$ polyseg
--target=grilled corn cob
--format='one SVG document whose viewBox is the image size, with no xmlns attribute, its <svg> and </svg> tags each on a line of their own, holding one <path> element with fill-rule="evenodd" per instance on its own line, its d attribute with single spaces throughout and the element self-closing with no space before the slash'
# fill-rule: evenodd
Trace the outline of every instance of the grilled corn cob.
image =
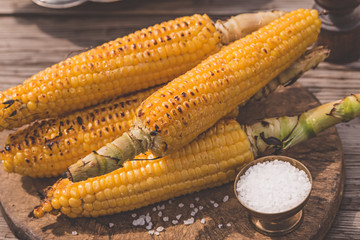
<svg viewBox="0 0 360 240">
<path fill-rule="evenodd" d="M 123 132 L 128 130 L 132 121 L 135 116 L 135 109 L 144 99 L 152 93 L 156 89 L 152 89 L 117 99 L 108 103 L 97 106 L 84 111 L 76 112 L 66 117 L 55 119 L 43 120 L 32 125 L 15 133 L 10 135 L 5 146 L 5 150 L 0 152 L 0 157 L 4 162 L 5 171 L 13 172 L 34 177 L 43 177 L 56 176 L 66 171 L 66 168 L 88 153 L 96 150 L 120 136 Z M 328 54 L 328 50 L 318 47 L 309 51 L 295 62 L 291 66 L 281 73 L 259 92 L 253 98 L 257 100 L 266 96 L 280 85 L 286 85 L 293 82 L 304 72 L 315 66 L 326 58 Z M 232 115 L 235 119 L 238 113 L 237 108 Z"/>
<path fill-rule="evenodd" d="M 304 53 L 307 47 L 311 45 L 316 41 L 320 28 L 321 23 L 316 10 L 308 10 L 300 9 L 289 13 L 275 20 L 268 25 L 227 46 L 223 47 L 221 51 L 209 57 L 194 68 L 157 91 L 145 100 L 138 108 L 134 122 L 134 127 L 117 139 L 70 166 L 66 174 L 71 180 L 77 181 L 104 174 L 121 166 L 123 162 L 134 157 L 139 154 L 149 150 L 157 156 L 163 156 L 187 144 L 202 132 L 212 126 L 221 118 L 227 114 L 236 106 L 246 101 Z"/>
<path fill-rule="evenodd" d="M 215 186 L 234 180 L 236 172 L 246 163 L 252 160 L 265 151 L 269 153 L 273 150 L 285 149 L 314 136 L 325 129 L 343 121 L 348 121 L 360 115 L 360 94 L 347 97 L 342 100 L 329 103 L 310 110 L 298 116 L 272 118 L 263 120 L 250 126 L 241 126 L 237 121 L 229 119 L 220 121 L 190 144 L 179 150 L 163 158 L 156 160 L 125 161 L 124 167 L 99 177 L 92 178 L 79 182 L 72 182 L 68 179 L 62 179 L 48 191 L 45 199 L 33 212 L 35 217 L 41 217 L 47 212 L 55 214 L 60 212 L 70 217 L 95 217 L 103 215 L 108 215 L 141 207 L 163 200 Z M 148 155 L 139 157 L 154 157 Z"/>
<path fill-rule="evenodd" d="M 31 77 L 22 84 L 11 88 L 0 93 L 0 130 L 16 128 L 37 119 L 57 116 L 111 99 L 118 96 L 167 82 L 187 71 L 211 54 L 218 51 L 222 44 L 222 37 L 225 43 L 248 33 L 254 28 L 258 28 L 283 14 L 283 12 L 262 12 L 262 13 L 246 15 L 247 20 L 244 24 L 237 22 L 245 19 L 241 16 L 235 17 L 226 22 L 219 21 L 216 25 L 221 29 L 216 29 L 215 25 L 207 15 L 196 15 L 189 17 L 184 17 L 166 22 L 144 29 L 107 43 L 54 65 Z M 263 20 L 256 23 L 250 19 L 258 19 Z"/>
<path fill-rule="evenodd" d="M 119 137 L 121 134 L 129 129 L 133 121 L 136 109 L 144 99 L 145 99 L 159 87 L 156 87 L 127 96 L 118 98 L 110 102 L 84 110 L 76 112 L 61 118 L 43 120 L 35 123 L 13 134 L 9 134 L 4 150 L 0 152 L 0 157 L 4 162 L 4 167 L 7 172 L 14 172 L 33 177 L 46 177 L 57 176 L 64 172 L 66 168 L 75 162 L 80 158 Z"/>
</svg>

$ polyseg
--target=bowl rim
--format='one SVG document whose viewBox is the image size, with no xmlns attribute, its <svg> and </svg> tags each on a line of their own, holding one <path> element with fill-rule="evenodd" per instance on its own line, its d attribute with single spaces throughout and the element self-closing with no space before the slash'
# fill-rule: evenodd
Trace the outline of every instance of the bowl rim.
<svg viewBox="0 0 360 240">
<path fill-rule="evenodd" d="M 311 173 L 307 167 L 303 163 L 296 159 L 291 157 L 280 155 L 271 155 L 267 156 L 261 157 L 252 161 L 246 165 L 240 170 L 236 176 L 234 183 L 234 190 L 236 198 L 244 209 L 249 212 L 253 215 L 257 216 L 270 217 L 268 218 L 275 217 L 273 218 L 280 217 L 286 215 L 292 215 L 301 210 L 305 206 L 307 202 L 310 197 L 313 186 L 313 181 Z M 247 206 L 239 199 L 237 189 L 237 183 L 242 175 L 244 175 L 247 170 L 251 167 L 259 163 L 270 161 L 274 161 L 277 160 L 288 162 L 293 166 L 299 169 L 304 171 L 308 177 L 310 182 L 310 190 L 306 197 L 299 204 L 292 208 L 281 212 L 273 213 L 269 213 L 257 211 Z M 297 167 L 300 166 L 301 168 Z"/>
</svg>

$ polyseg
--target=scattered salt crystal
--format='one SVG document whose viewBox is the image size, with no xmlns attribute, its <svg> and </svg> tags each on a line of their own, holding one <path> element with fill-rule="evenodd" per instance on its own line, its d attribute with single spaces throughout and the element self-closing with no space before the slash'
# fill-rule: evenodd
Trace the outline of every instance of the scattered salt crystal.
<svg viewBox="0 0 360 240">
<path fill-rule="evenodd" d="M 153 223 L 151 222 L 150 221 L 146 227 L 147 231 L 148 230 L 152 229 Z"/>
<path fill-rule="evenodd" d="M 198 208 L 194 208 L 194 209 L 190 214 L 191 216 L 195 216 L 198 211 L 199 211 Z"/>
<path fill-rule="evenodd" d="M 214 200 L 210 200 L 210 203 L 213 204 L 216 202 Z"/>
<path fill-rule="evenodd" d="M 181 218 L 182 214 L 180 214 L 176 216 L 176 219 L 179 220 Z"/>
<path fill-rule="evenodd" d="M 214 203 L 213 205 L 216 209 L 219 205 L 218 203 Z"/>
<path fill-rule="evenodd" d="M 152 211 L 153 210 L 155 212 L 157 210 L 156 207 L 153 207 Z"/>
<path fill-rule="evenodd" d="M 223 199 L 223 202 L 227 202 L 229 200 L 229 196 L 227 195 L 225 195 Z"/>
<path fill-rule="evenodd" d="M 203 224 L 207 223 L 205 222 L 207 221 L 203 218 L 199 221 Z"/>
<path fill-rule="evenodd" d="M 169 217 L 163 217 L 163 221 L 166 222 L 169 220 Z"/>
<path fill-rule="evenodd" d="M 78 235 L 77 231 L 72 231 L 72 235 Z"/>
<path fill-rule="evenodd" d="M 114 223 L 109 223 L 109 227 L 112 228 L 114 225 Z"/>
<path fill-rule="evenodd" d="M 165 209 L 165 205 L 164 204 L 160 206 L 160 205 L 157 206 L 157 210 L 164 210 Z"/>
<path fill-rule="evenodd" d="M 172 224 L 176 225 L 178 222 L 178 220 L 172 220 Z"/>
<path fill-rule="evenodd" d="M 138 219 L 133 220 L 133 223 L 131 223 L 135 226 L 141 225 L 141 226 L 145 225 L 145 215 L 141 215 Z"/>
<path fill-rule="evenodd" d="M 190 206 L 190 208 L 194 208 L 196 206 L 192 203 L 188 206 Z"/>
<path fill-rule="evenodd" d="M 249 168 L 237 183 L 237 188 L 238 196 L 241 202 L 248 207 L 259 212 L 270 213 L 276 213 L 288 210 L 300 204 L 308 195 L 311 189 L 311 185 L 308 177 L 305 172 L 296 168 L 288 162 L 275 160 L 257 164 Z"/>
<path fill-rule="evenodd" d="M 199 201 L 199 197 L 195 197 L 195 201 Z"/>
<path fill-rule="evenodd" d="M 145 220 L 148 224 L 151 220 L 151 218 L 148 212 L 147 215 L 145 216 Z"/>
<path fill-rule="evenodd" d="M 186 220 L 184 220 L 184 224 L 187 225 L 193 224 L 194 222 L 194 218 L 192 217 Z"/>
<path fill-rule="evenodd" d="M 160 233 L 156 231 L 153 233 L 158 236 L 159 234 L 160 236 Z"/>
<path fill-rule="evenodd" d="M 162 215 L 162 211 L 159 211 L 158 214 L 159 217 L 163 216 Z"/>
<path fill-rule="evenodd" d="M 134 212 L 131 216 L 134 218 L 137 216 L 136 212 L 135 214 Z"/>
<path fill-rule="evenodd" d="M 183 203 L 179 203 L 178 207 L 182 208 L 184 205 Z"/>
<path fill-rule="evenodd" d="M 227 227 L 231 227 L 231 223 L 227 223 L 226 225 Z"/>
<path fill-rule="evenodd" d="M 151 230 L 147 232 L 151 235 L 152 235 L 156 232 L 153 230 Z"/>
<path fill-rule="evenodd" d="M 199 210 L 202 210 L 204 207 L 203 206 L 199 206 Z"/>
<path fill-rule="evenodd" d="M 222 228 L 223 224 L 218 224 L 218 227 L 219 229 Z"/>
<path fill-rule="evenodd" d="M 162 226 L 160 226 L 156 228 L 156 231 L 160 232 L 164 230 L 164 227 Z"/>
</svg>

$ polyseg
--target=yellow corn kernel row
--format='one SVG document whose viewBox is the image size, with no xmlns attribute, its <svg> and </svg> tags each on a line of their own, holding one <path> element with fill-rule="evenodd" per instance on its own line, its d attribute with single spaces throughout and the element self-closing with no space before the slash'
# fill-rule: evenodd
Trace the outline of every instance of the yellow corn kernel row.
<svg viewBox="0 0 360 240">
<path fill-rule="evenodd" d="M 145 206 L 160 201 L 212 187 L 221 185 L 234 179 L 238 169 L 246 163 L 253 160 L 253 156 L 250 150 L 250 144 L 244 132 L 235 120 L 228 119 L 222 121 L 198 137 L 196 141 L 166 157 L 155 160 L 140 160 L 124 162 L 124 167 L 102 176 L 88 179 L 80 182 L 72 182 L 68 179 L 62 179 L 46 192 L 46 198 L 34 211 L 34 216 L 39 218 L 43 216 L 46 211 L 56 214 L 60 212 L 70 217 L 95 217 L 117 213 Z M 152 154 L 138 156 L 138 158 L 153 158 Z"/>
<path fill-rule="evenodd" d="M 64 117 L 36 122 L 28 127 L 9 135 L 4 149 L 0 153 L 0 157 L 4 162 L 4 167 L 7 172 L 13 172 L 33 177 L 46 177 L 57 176 L 66 171 L 67 167 L 77 161 L 78 159 L 110 142 L 129 129 L 135 116 L 135 110 L 140 104 L 145 99 L 159 87 L 153 88 L 115 99 L 107 103 L 76 112 Z"/>
<path fill-rule="evenodd" d="M 207 15 L 197 15 L 183 17 L 172 20 L 143 29 L 124 37 L 119 38 L 65 60 L 50 67 L 29 78 L 20 85 L 11 88 L 0 93 L 0 130 L 15 128 L 36 120 L 61 115 L 109 100 L 115 97 L 167 82 L 187 71 L 211 54 L 220 50 L 222 42 L 226 44 L 236 38 L 241 37 L 277 18 L 285 13 L 278 11 L 276 12 L 261 12 L 253 14 L 240 15 L 231 19 L 227 22 L 218 21 L 217 25 L 220 29 L 216 29 L 215 25 Z"/>
</svg>

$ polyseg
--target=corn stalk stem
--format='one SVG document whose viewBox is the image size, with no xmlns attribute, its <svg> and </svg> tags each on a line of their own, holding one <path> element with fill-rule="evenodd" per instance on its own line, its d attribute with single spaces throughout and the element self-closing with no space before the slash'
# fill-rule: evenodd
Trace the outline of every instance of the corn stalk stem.
<svg viewBox="0 0 360 240">
<path fill-rule="evenodd" d="M 321 106 L 311 109 L 297 116 L 270 118 L 261 121 L 249 126 L 244 126 L 244 129 L 251 143 L 251 147 L 255 157 L 263 153 L 276 152 L 285 149 L 287 149 L 299 143 L 315 136 L 320 132 L 339 123 L 349 121 L 359 116 L 360 114 L 360 94 L 356 95 L 351 95 L 340 100 L 321 105 Z"/>
</svg>

